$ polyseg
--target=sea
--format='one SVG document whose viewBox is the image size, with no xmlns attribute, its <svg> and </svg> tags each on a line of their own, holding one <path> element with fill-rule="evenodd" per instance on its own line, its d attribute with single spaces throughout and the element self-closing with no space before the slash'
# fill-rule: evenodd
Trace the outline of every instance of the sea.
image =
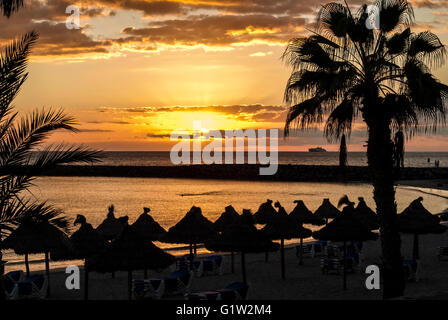
<svg viewBox="0 0 448 320">
<path fill-rule="evenodd" d="M 257 210 L 260 204 L 268 199 L 280 202 L 289 213 L 294 207 L 294 200 L 303 200 L 311 211 L 317 210 L 323 198 L 329 198 L 333 204 L 337 204 L 339 198 L 346 194 L 353 201 L 362 196 L 371 208 L 375 208 L 372 196 L 372 186 L 365 183 L 278 182 L 251 181 L 156 178 L 92 177 L 38 177 L 31 188 L 24 195 L 31 200 L 46 201 L 58 208 L 62 209 L 70 222 L 70 233 L 77 230 L 73 223 L 77 214 L 83 214 L 94 227 L 99 225 L 106 216 L 108 206 L 114 204 L 116 216 L 128 216 L 131 225 L 143 211 L 143 207 L 149 207 L 151 216 L 167 229 L 177 223 L 193 205 L 201 208 L 204 215 L 214 222 L 229 204 L 241 213 L 242 209 L 251 209 L 254 214 Z M 396 189 L 396 200 L 399 213 L 415 198 L 423 196 L 423 205 L 434 214 L 439 213 L 448 208 L 448 190 L 412 187 L 399 185 Z M 107 152 L 102 164 L 107 165 L 133 165 L 138 166 L 161 165 L 171 165 L 168 152 Z M 279 153 L 279 163 L 288 164 L 337 165 L 339 155 L 335 152 L 316 153 L 297 152 Z M 405 165 L 419 167 L 434 166 L 433 160 L 440 160 L 440 166 L 448 166 L 448 153 L 406 153 Z M 24 270 L 23 257 L 16 255 L 10 249 L 4 252 L 4 260 L 8 260 L 5 271 Z M 44 270 L 44 254 L 36 254 L 29 257 L 31 270 Z M 156 242 L 155 244 L 176 255 L 186 253 L 187 248 L 182 245 L 167 244 Z M 361 153 L 349 153 L 348 160 L 350 165 L 366 165 L 365 155 Z M 51 262 L 51 268 L 63 268 L 71 264 L 82 265 L 82 261 L 65 261 L 63 262 Z M 298 240 L 292 240 L 287 243 L 292 244 Z M 307 226 L 313 230 L 317 227 Z M 426 158 L 430 158 L 429 165 Z M 198 251 L 205 252 L 205 248 Z"/>
</svg>

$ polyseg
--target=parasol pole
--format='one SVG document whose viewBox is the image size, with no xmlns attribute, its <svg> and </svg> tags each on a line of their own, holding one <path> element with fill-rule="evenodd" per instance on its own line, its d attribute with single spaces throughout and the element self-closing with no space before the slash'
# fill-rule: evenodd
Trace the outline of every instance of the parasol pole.
<svg viewBox="0 0 448 320">
<path fill-rule="evenodd" d="M 29 277 L 30 275 L 29 261 L 28 257 L 28 253 L 25 253 L 25 262 L 26 272 L 26 276 Z"/>
<path fill-rule="evenodd" d="M 343 259 L 343 289 L 345 290 L 347 289 L 346 278 L 346 241 L 344 241 Z"/>
<path fill-rule="evenodd" d="M 416 232 L 414 235 L 413 250 L 413 259 L 419 259 L 419 236 Z"/>
<path fill-rule="evenodd" d="M 245 255 L 243 251 L 241 253 L 241 260 L 242 270 L 243 282 L 246 283 L 247 283 L 246 280 L 246 272 L 245 259 Z"/>
<path fill-rule="evenodd" d="M 284 281 L 285 277 L 285 264 L 284 247 L 284 240 L 285 239 L 281 238 L 281 272 L 282 278 Z"/>
</svg>

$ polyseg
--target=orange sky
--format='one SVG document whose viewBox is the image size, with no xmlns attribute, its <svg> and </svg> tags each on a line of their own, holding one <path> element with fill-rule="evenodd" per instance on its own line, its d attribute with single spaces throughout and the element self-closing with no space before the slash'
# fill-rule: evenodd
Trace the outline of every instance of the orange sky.
<svg viewBox="0 0 448 320">
<path fill-rule="evenodd" d="M 33 54 L 29 67 L 30 75 L 15 103 L 19 111 L 28 112 L 34 108 L 62 107 L 79 121 L 80 134 L 55 134 L 50 142 L 60 141 L 82 143 L 106 150 L 168 150 L 172 144 L 167 136 L 174 130 L 192 130 L 194 121 L 200 120 L 207 129 L 283 128 L 286 108 L 283 102 L 283 92 L 290 70 L 279 60 L 288 39 L 304 34 L 321 2 L 314 0 L 283 0 L 279 1 L 263 0 L 203 0 L 199 1 L 177 0 L 166 1 L 136 0 L 123 1 L 113 0 L 27 0 L 25 8 L 10 19 L 0 18 L 0 43 L 29 30 L 38 30 L 41 36 Z M 448 0 L 413 0 L 417 21 L 416 30 L 429 29 L 439 35 L 445 44 L 448 39 Z M 337 146 L 328 144 L 320 131 L 298 133 L 291 138 L 280 141 L 280 150 L 306 150 L 310 146 L 322 145 L 329 150 L 337 150 Z M 443 128 L 438 136 L 420 136 L 408 142 L 407 151 L 448 151 L 448 130 Z M 81 10 L 81 30 L 67 30 L 65 8 L 75 3 Z M 362 151 L 365 139 L 364 126 L 357 125 L 349 141 L 349 151 Z M 448 83 L 448 70 L 446 66 L 434 72 L 441 79 Z M 362 2 L 357 0 L 350 3 L 358 4 Z"/>
</svg>

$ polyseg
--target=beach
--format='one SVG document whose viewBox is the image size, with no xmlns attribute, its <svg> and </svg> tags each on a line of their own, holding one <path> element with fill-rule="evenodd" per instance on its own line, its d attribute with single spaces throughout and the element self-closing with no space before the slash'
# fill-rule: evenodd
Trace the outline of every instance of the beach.
<svg viewBox="0 0 448 320">
<path fill-rule="evenodd" d="M 381 299 L 381 290 L 367 290 L 365 286 L 366 275 L 365 266 L 379 263 L 380 251 L 380 240 L 364 242 L 362 260 L 356 272 L 347 276 L 347 290 L 342 290 L 342 275 L 330 274 L 322 274 L 320 267 L 320 257 L 308 257 L 304 259 L 304 265 L 299 266 L 294 245 L 285 250 L 286 258 L 286 280 L 282 280 L 280 274 L 280 256 L 279 252 L 269 254 L 269 261 L 265 263 L 264 254 L 246 254 L 246 260 L 249 289 L 247 298 L 253 300 L 289 300 L 350 299 L 370 300 Z M 420 262 L 421 268 L 419 282 L 407 282 L 404 298 L 415 299 L 434 297 L 439 295 L 448 294 L 448 276 L 447 269 L 448 261 L 437 261 L 438 246 L 448 246 L 448 234 L 444 233 L 440 235 L 423 235 L 420 239 Z M 113 279 L 110 274 L 102 274 L 91 272 L 89 276 L 89 300 L 127 300 L 127 273 L 118 271 Z M 223 275 L 209 275 L 193 279 L 191 292 L 216 290 L 236 281 L 241 281 L 240 255 L 235 255 L 235 274 L 230 273 L 229 255 L 224 257 Z M 51 271 L 51 284 L 52 294 L 49 300 L 83 300 L 84 289 L 82 278 L 83 272 L 81 269 L 81 290 L 67 290 L 65 286 L 66 275 L 63 269 Z M 412 253 L 412 235 L 402 235 L 402 253 L 405 258 L 410 258 Z M 160 273 L 149 271 L 149 278 L 155 278 L 162 277 L 168 274 L 170 270 Z M 133 272 L 133 279 L 143 279 L 143 270 Z M 183 299 L 182 295 L 167 297 L 162 299 Z"/>
</svg>

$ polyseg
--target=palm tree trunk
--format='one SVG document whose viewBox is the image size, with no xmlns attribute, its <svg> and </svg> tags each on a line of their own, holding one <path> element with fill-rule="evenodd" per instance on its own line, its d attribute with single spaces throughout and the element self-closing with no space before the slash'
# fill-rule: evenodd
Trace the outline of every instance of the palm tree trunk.
<svg viewBox="0 0 448 320">
<path fill-rule="evenodd" d="M 51 296 L 50 295 L 50 279 L 49 262 L 49 253 L 47 252 L 45 252 L 45 265 L 46 269 L 47 285 L 48 283 L 47 290 L 47 297 Z"/>
<path fill-rule="evenodd" d="M 380 233 L 382 249 L 383 266 L 382 270 L 383 286 L 383 299 L 387 299 L 402 296 L 404 293 L 405 283 L 403 273 L 401 251 L 401 242 L 397 220 L 397 210 L 395 201 L 393 155 L 393 145 L 391 139 L 391 131 L 389 127 L 389 123 L 381 118 L 383 112 L 379 111 L 381 115 L 371 121 L 368 122 L 369 130 L 368 151 L 367 149 L 368 163 L 374 189 L 374 199 L 376 203 L 377 214 L 380 218 Z"/>
<path fill-rule="evenodd" d="M 84 300 L 88 300 L 88 288 L 89 278 L 88 271 L 86 267 L 85 260 L 84 262 Z"/>
<path fill-rule="evenodd" d="M 30 275 L 29 261 L 28 257 L 28 253 L 25 253 L 25 262 L 26 272 L 26 276 L 29 277 Z"/>
</svg>

